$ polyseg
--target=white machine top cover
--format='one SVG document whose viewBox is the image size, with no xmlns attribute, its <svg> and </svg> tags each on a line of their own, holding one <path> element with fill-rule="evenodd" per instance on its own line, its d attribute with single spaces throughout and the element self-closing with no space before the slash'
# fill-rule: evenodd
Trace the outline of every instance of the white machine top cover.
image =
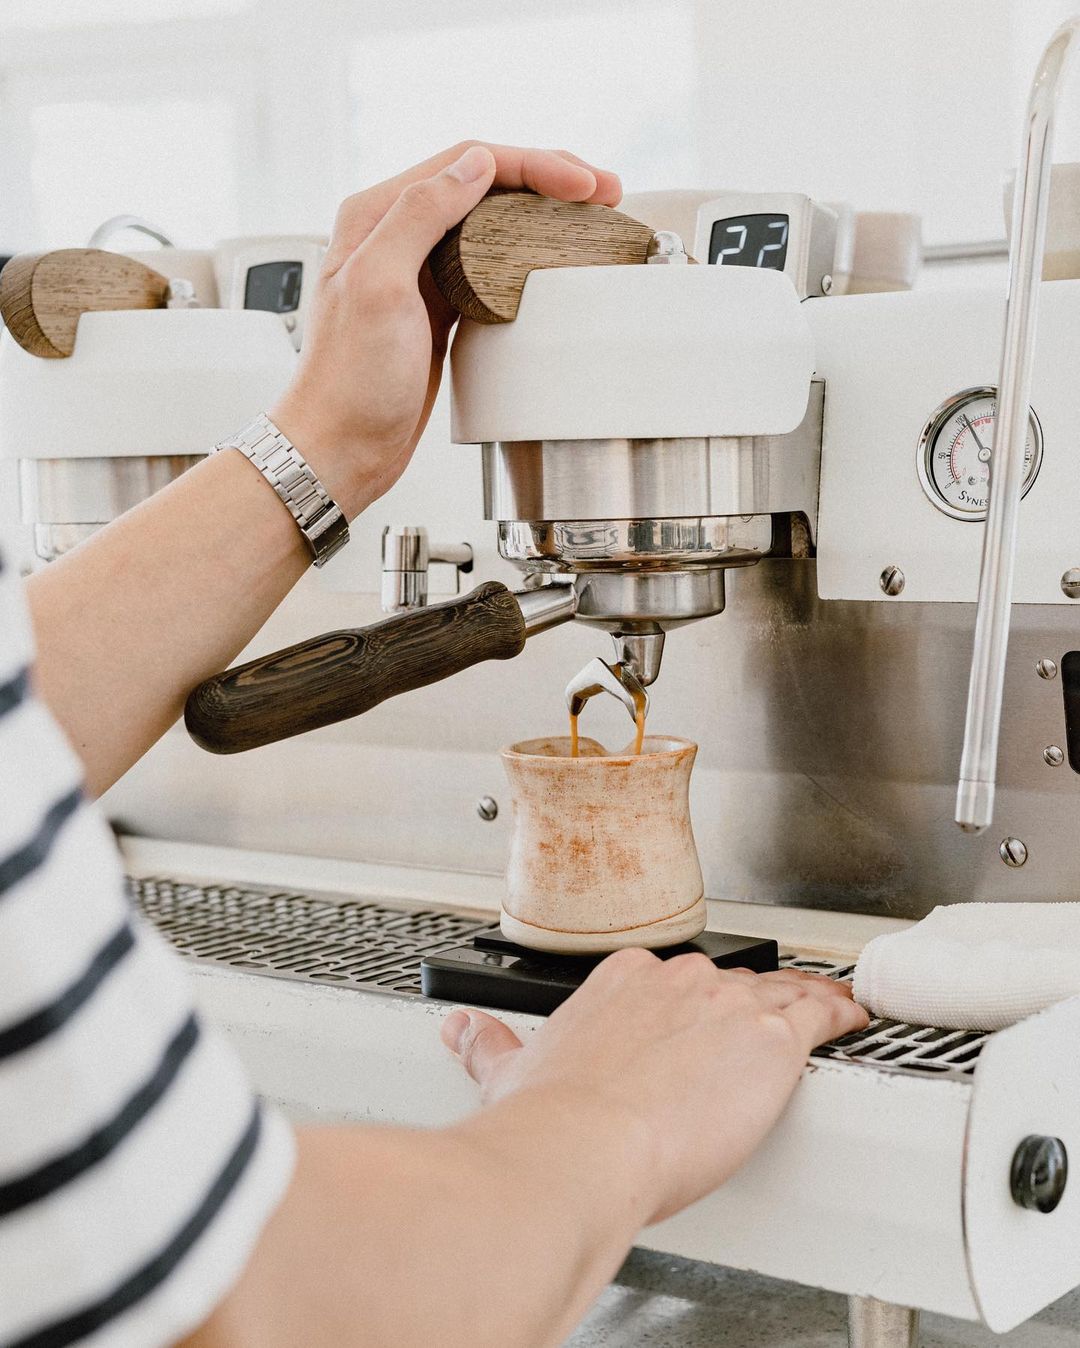
<svg viewBox="0 0 1080 1348">
<path fill-rule="evenodd" d="M 452 439 L 456 444 L 500 441 L 772 435 L 793 431 L 804 415 L 814 363 L 811 335 L 792 284 L 774 271 L 687 264 L 564 268 L 534 271 L 526 281 L 517 318 L 511 323 L 488 326 L 462 321 L 452 351 Z"/>
<path fill-rule="evenodd" d="M 60 459 L 199 454 L 247 422 L 255 412 L 270 405 L 290 380 L 298 358 L 279 315 L 261 311 L 197 308 L 83 313 L 80 317 L 72 356 L 62 359 L 43 359 L 23 351 L 6 331 L 0 338 L 0 458 Z"/>
</svg>

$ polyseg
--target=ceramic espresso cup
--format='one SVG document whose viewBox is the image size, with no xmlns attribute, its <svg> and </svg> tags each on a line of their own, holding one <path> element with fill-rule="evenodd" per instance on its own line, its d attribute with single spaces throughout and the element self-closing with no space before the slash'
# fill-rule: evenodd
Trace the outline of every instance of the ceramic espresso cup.
<svg viewBox="0 0 1080 1348">
<path fill-rule="evenodd" d="M 571 758 L 569 737 L 528 740 L 505 749 L 501 755 L 510 784 L 512 808 L 511 840 L 501 926 L 504 936 L 528 948 L 572 954 L 603 953 L 627 946 L 663 947 L 692 939 L 704 929 L 706 917 L 702 878 L 689 814 L 689 781 L 698 746 L 686 740 L 648 735 L 641 754 L 608 755 L 594 740 L 581 740 L 581 757 Z"/>
</svg>

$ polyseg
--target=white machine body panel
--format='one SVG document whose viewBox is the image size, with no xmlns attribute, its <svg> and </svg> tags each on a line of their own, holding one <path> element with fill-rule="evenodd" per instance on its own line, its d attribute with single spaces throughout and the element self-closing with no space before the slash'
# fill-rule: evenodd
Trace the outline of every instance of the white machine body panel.
<svg viewBox="0 0 1080 1348">
<path fill-rule="evenodd" d="M 1080 1194 L 1067 1185 L 1059 1209 L 1047 1215 L 1018 1207 L 1010 1193 L 1010 1167 L 1018 1144 L 1029 1134 L 1058 1136 L 1072 1156 L 1080 1155 L 1080 1070 L 1074 1050 L 1080 1027 L 1080 997 L 997 1033 L 984 1048 L 972 1076 L 940 1075 L 832 1060 L 812 1060 L 788 1108 L 760 1151 L 722 1189 L 639 1237 L 650 1248 L 834 1290 L 973 1320 L 983 1317 L 996 1332 L 1007 1331 L 1080 1282 Z M 451 1008 L 442 1002 L 322 986 L 189 963 L 198 1002 L 244 1059 L 258 1090 L 298 1122 L 360 1122 L 436 1126 L 462 1118 L 478 1105 L 478 1091 L 441 1044 L 437 1027 Z M 396 893 L 431 903 L 433 883 L 444 902 L 460 889 L 487 907 L 501 886 L 478 886 L 478 877 L 438 871 L 417 872 L 133 840 L 125 846 L 132 874 L 228 874 L 256 884 L 289 884 L 306 876 L 366 898 Z M 878 931 L 895 929 L 893 921 L 781 908 L 778 933 L 825 950 L 843 930 L 856 947 Z M 543 1024 L 538 1018 L 500 1013 L 524 1037 Z M 732 906 L 713 916 L 730 926 Z"/>
<path fill-rule="evenodd" d="M 1005 1332 L 1074 1288 L 1080 1281 L 1080 1191 L 1072 1174 L 1054 1211 L 1042 1212 L 1021 1207 L 1012 1198 L 1007 1176 L 1017 1145 L 1028 1136 L 1055 1137 L 1064 1143 L 1069 1160 L 1080 1155 L 1080 1063 L 1074 1047 L 1080 1037 L 1080 996 L 1058 1004 L 990 1038 L 977 1067 L 965 1150 L 964 1219 L 972 1284 L 981 1317 L 994 1332 Z"/>
<path fill-rule="evenodd" d="M 1066 1191 L 1060 1207 L 1050 1215 L 1023 1210 L 1010 1198 L 1009 1169 L 1017 1145 L 1030 1133 L 1051 1133 L 1080 1155 L 1080 1072 L 1073 1049 L 1080 1026 L 1080 1000 L 1073 1000 L 994 1036 L 971 1082 L 841 1063 L 812 1062 L 779 1124 L 750 1162 L 720 1190 L 639 1237 L 645 1247 L 819 1287 L 988 1323 L 996 1333 L 1013 1328 L 1080 1282 L 1080 1193 Z M 200 1004 L 238 1049 L 261 1092 L 299 1122 L 375 1122 L 434 1127 L 462 1117 L 478 1105 L 477 1090 L 441 1045 L 437 1026 L 451 1008 L 441 1003 L 335 989 L 199 967 L 193 978 Z M 534 1017 L 500 1013 L 520 1036 L 543 1023 Z"/>
<path fill-rule="evenodd" d="M 761 1150 L 725 1187 L 677 1216 L 642 1233 L 640 1243 L 650 1248 L 853 1294 L 872 1296 L 968 1319 L 978 1318 L 964 1261 L 961 1221 L 961 1163 L 970 1086 L 956 1081 L 925 1080 L 824 1063 L 809 1068 L 782 1120 Z M 259 1091 L 298 1122 L 360 1122 L 436 1126 L 461 1118 L 479 1105 L 478 1091 L 441 1044 L 437 1027 L 452 1008 L 442 1003 L 346 991 L 212 969 L 195 969 L 197 1000 L 240 1052 Z M 543 1024 L 535 1017 L 499 1013 L 521 1037 Z"/>
<path fill-rule="evenodd" d="M 810 329 L 788 278 L 772 271 L 688 264 L 565 268 L 533 271 L 525 283 L 518 314 L 513 323 L 486 325 L 463 321 L 455 338 L 452 362 L 452 438 L 455 443 L 623 438 L 641 439 L 784 434 L 796 428 L 806 411 L 813 361 Z"/>
<path fill-rule="evenodd" d="M 997 385 L 1005 298 L 998 290 L 954 290 L 851 296 L 809 301 L 802 305 L 814 334 L 817 374 L 826 381 L 819 512 L 818 583 L 821 598 L 897 603 L 934 601 L 975 602 L 984 532 L 982 519 L 953 519 L 935 506 L 921 485 L 918 469 L 920 436 L 930 416 L 949 398 L 965 389 Z M 1061 281 L 1042 285 L 1031 404 L 1042 426 L 1044 449 L 1041 467 L 1021 506 L 1013 597 L 1016 603 L 1067 604 L 1060 582 L 1065 571 L 1080 564 L 1080 475 L 1076 431 L 1080 410 L 1080 281 Z M 880 584 L 884 569 L 896 566 L 904 573 L 901 593 L 887 597 Z"/>
<path fill-rule="evenodd" d="M 0 459 L 57 459 L 187 455 L 207 451 L 225 435 L 246 425 L 256 410 L 272 405 L 293 374 L 298 356 L 278 315 L 262 311 L 197 308 L 84 313 L 79 319 L 73 355 L 62 359 L 42 359 L 24 352 L 6 331 L 0 337 L 0 389 L 4 411 L 0 423 Z"/>
</svg>

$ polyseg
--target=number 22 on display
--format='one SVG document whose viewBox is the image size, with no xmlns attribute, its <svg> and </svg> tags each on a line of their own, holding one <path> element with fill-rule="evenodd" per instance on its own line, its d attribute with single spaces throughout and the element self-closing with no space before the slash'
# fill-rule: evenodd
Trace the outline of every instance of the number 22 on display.
<svg viewBox="0 0 1080 1348">
<path fill-rule="evenodd" d="M 724 235 L 730 239 L 728 246 L 720 248 L 716 256 L 716 265 L 751 265 L 758 268 L 771 266 L 767 259 L 769 254 L 782 252 L 786 246 L 789 226 L 787 219 L 770 221 L 766 225 L 766 231 L 775 232 L 779 235 L 762 244 L 758 251 L 756 259 L 752 264 L 741 256 L 747 244 L 749 230 L 746 224 L 729 224 L 724 231 Z"/>
</svg>

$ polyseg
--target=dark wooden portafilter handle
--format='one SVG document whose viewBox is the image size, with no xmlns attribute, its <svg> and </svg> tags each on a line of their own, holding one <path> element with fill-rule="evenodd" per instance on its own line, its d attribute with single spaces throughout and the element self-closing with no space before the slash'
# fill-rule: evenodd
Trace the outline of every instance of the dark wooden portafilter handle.
<svg viewBox="0 0 1080 1348">
<path fill-rule="evenodd" d="M 519 655 L 526 641 L 526 622 L 516 597 L 499 582 L 488 582 L 462 597 L 395 616 L 368 627 L 327 633 L 214 676 L 193 689 L 185 708 L 185 723 L 192 738 L 205 750 L 223 754 L 248 750 L 357 716 L 391 697 L 435 682 L 483 661 Z"/>
</svg>

